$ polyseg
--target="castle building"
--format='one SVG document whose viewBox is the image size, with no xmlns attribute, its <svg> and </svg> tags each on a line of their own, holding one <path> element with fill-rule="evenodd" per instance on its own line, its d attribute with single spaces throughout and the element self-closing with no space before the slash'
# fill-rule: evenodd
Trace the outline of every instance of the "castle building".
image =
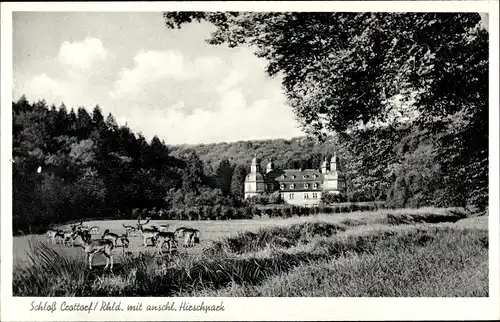
<svg viewBox="0 0 500 322">
<path fill-rule="evenodd" d="M 251 197 L 279 191 L 281 199 L 286 203 L 293 205 L 308 206 L 314 206 L 320 204 L 322 193 L 331 193 L 336 194 L 345 191 L 345 175 L 338 170 L 336 153 L 335 152 L 329 163 L 326 160 L 322 162 L 320 169 L 276 169 L 272 160 L 266 165 L 265 174 L 262 174 L 260 168 L 260 160 L 256 157 L 253 158 L 250 169 L 250 173 L 245 177 L 244 198 L 247 199 Z"/>
</svg>

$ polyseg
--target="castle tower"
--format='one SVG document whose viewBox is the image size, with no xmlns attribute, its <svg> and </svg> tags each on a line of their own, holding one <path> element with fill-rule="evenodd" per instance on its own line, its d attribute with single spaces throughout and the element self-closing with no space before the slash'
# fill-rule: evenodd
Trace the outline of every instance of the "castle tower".
<svg viewBox="0 0 500 322">
<path fill-rule="evenodd" d="M 338 169 L 337 156 L 335 152 L 330 161 L 330 170 L 324 177 L 324 187 L 325 191 L 333 193 L 339 193 L 345 190 L 345 178 L 344 174 L 340 171 Z"/>
<path fill-rule="evenodd" d="M 255 153 L 253 160 L 252 158 L 251 169 L 251 173 L 261 172 L 260 171 L 260 160 L 258 159 L 256 154 Z"/>
<path fill-rule="evenodd" d="M 251 164 L 250 169 L 251 169 L 250 173 L 246 176 L 245 180 L 244 191 L 244 197 L 245 199 L 262 194 L 265 190 L 264 180 L 263 176 L 260 172 L 260 161 L 255 154 Z"/>
<path fill-rule="evenodd" d="M 331 159 L 330 164 L 330 171 L 332 172 L 337 171 L 337 158 L 336 153 L 335 151 Z"/>
<path fill-rule="evenodd" d="M 327 174 L 328 172 L 328 164 L 326 160 L 326 159 L 322 162 L 321 167 L 321 173 L 323 174 Z"/>
<path fill-rule="evenodd" d="M 266 166 L 266 174 L 274 170 L 274 164 L 272 159 L 272 157 L 270 161 Z"/>
</svg>

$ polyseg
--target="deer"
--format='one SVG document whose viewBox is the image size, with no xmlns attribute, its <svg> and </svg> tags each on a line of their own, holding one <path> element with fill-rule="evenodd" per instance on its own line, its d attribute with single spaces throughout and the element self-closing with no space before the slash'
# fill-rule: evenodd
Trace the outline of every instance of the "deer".
<svg viewBox="0 0 500 322">
<path fill-rule="evenodd" d="M 115 248 L 116 248 L 118 239 L 120 239 L 120 235 L 119 235 L 115 233 L 110 232 L 110 230 L 108 229 L 106 229 L 101 237 L 101 239 L 107 239 L 112 241 L 113 243 Z"/>
<path fill-rule="evenodd" d="M 187 227 L 180 227 L 175 230 L 174 235 L 179 238 L 184 237 L 184 243 L 183 247 L 194 247 L 194 243 L 199 244 L 200 242 L 200 233 L 198 229 L 195 229 Z"/>
<path fill-rule="evenodd" d="M 112 252 L 114 245 L 112 241 L 108 239 L 96 239 L 92 240 L 89 232 L 78 231 L 77 233 L 81 238 L 83 242 L 81 246 L 84 250 L 87 256 L 88 263 L 90 271 L 92 268 L 93 256 L 96 254 L 103 254 L 106 258 L 106 264 L 104 268 L 105 270 L 109 267 L 111 272 L 113 268 L 113 261 Z"/>
<path fill-rule="evenodd" d="M 80 230 L 76 230 L 74 231 L 65 231 L 61 232 L 63 241 L 63 245 L 69 247 L 71 241 L 71 246 L 74 246 L 74 242 L 76 237 L 78 236 L 78 232 L 80 232 Z"/>
<path fill-rule="evenodd" d="M 58 239 L 62 241 L 64 245 L 64 240 L 65 236 L 64 232 L 61 230 L 57 230 L 54 235 L 54 239 L 57 245 L 57 241 Z"/>
<path fill-rule="evenodd" d="M 138 228 L 131 225 L 127 225 L 123 224 L 122 225 L 125 229 L 127 234 L 129 234 L 136 231 L 137 229 Z"/>
<path fill-rule="evenodd" d="M 90 228 L 89 229 L 90 234 L 96 235 L 99 234 L 99 227 L 95 226 L 94 226 Z"/>
<path fill-rule="evenodd" d="M 125 253 L 125 248 L 129 249 L 129 245 L 130 243 L 128 237 L 128 233 L 126 232 L 119 237 L 122 245 L 122 253 Z"/>
<path fill-rule="evenodd" d="M 80 229 L 84 228 L 83 224 L 83 220 L 81 221 L 79 222 L 81 223 L 71 225 L 71 230 L 74 234 L 77 231 L 82 230 Z"/>
<path fill-rule="evenodd" d="M 171 253 L 172 249 L 172 245 L 177 245 L 177 242 L 175 238 L 175 234 L 172 232 L 161 231 L 156 234 L 155 238 L 155 243 L 157 243 L 157 249 L 159 254 L 163 255 L 162 248 L 164 244 L 167 244 L 168 246 L 169 253 Z"/>
<path fill-rule="evenodd" d="M 51 244 L 56 244 L 56 236 L 58 232 L 57 230 L 49 229 L 46 233 L 48 237 L 48 242 L 53 243 Z"/>
<path fill-rule="evenodd" d="M 150 239 L 152 240 L 153 244 L 155 244 L 155 238 L 158 233 L 159 233 L 158 229 L 154 228 L 144 228 L 143 226 L 147 224 L 150 220 L 148 218 L 146 222 L 141 224 L 140 221 L 140 217 L 138 217 L 137 229 L 138 229 L 141 234 L 143 238 L 143 248 L 147 247 L 147 240 Z"/>
</svg>

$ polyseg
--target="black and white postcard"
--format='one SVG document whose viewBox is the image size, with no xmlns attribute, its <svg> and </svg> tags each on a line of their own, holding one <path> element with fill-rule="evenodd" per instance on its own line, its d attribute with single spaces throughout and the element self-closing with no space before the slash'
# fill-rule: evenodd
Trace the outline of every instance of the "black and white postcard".
<svg viewBox="0 0 500 322">
<path fill-rule="evenodd" d="M 2 256 L 1 267 L 2 321 L 105 321 L 314 320 L 495 319 L 499 318 L 499 217 L 498 2 L 488 1 L 188 2 L 2 3 L 1 214 Z"/>
</svg>

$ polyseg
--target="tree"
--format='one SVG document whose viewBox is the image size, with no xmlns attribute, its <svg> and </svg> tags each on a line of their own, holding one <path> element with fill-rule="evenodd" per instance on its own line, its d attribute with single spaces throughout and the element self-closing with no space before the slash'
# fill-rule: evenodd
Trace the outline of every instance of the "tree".
<svg viewBox="0 0 500 322">
<path fill-rule="evenodd" d="M 428 130 L 433 134 L 438 153 L 436 159 L 442 166 L 447 188 L 448 203 L 456 203 L 463 198 L 486 207 L 488 179 L 487 157 L 488 153 L 488 33 L 481 27 L 479 14 L 471 13 L 367 13 L 227 12 L 170 12 L 163 15 L 168 28 L 180 28 L 183 24 L 202 20 L 210 22 L 215 28 L 207 42 L 216 45 L 226 44 L 230 47 L 251 46 L 257 56 L 267 60 L 266 72 L 271 76 L 282 74 L 286 97 L 305 131 L 323 139 L 325 132 L 334 131 L 343 136 L 347 134 L 354 136 L 360 128 L 386 126 L 390 124 L 413 123 L 421 130 Z M 473 176 L 465 175 L 472 166 L 475 172 Z"/>
<path fill-rule="evenodd" d="M 234 171 L 231 182 L 230 190 L 232 195 L 239 198 L 243 198 L 244 196 L 244 184 L 247 173 L 247 168 L 243 165 L 236 165 L 234 169 Z"/>
<path fill-rule="evenodd" d="M 87 139 L 92 129 L 92 119 L 90 115 L 88 113 L 85 108 L 81 107 L 79 107 L 77 111 L 76 133 L 79 139 Z"/>
<path fill-rule="evenodd" d="M 225 159 L 223 159 L 217 168 L 215 176 L 218 188 L 222 191 L 223 195 L 227 195 L 230 191 L 234 168 L 230 164 L 229 160 Z"/>
<path fill-rule="evenodd" d="M 195 152 L 191 150 L 186 153 L 183 157 L 186 165 L 182 173 L 182 189 L 184 193 L 193 192 L 198 193 L 199 188 L 203 181 L 203 164 Z"/>
</svg>

